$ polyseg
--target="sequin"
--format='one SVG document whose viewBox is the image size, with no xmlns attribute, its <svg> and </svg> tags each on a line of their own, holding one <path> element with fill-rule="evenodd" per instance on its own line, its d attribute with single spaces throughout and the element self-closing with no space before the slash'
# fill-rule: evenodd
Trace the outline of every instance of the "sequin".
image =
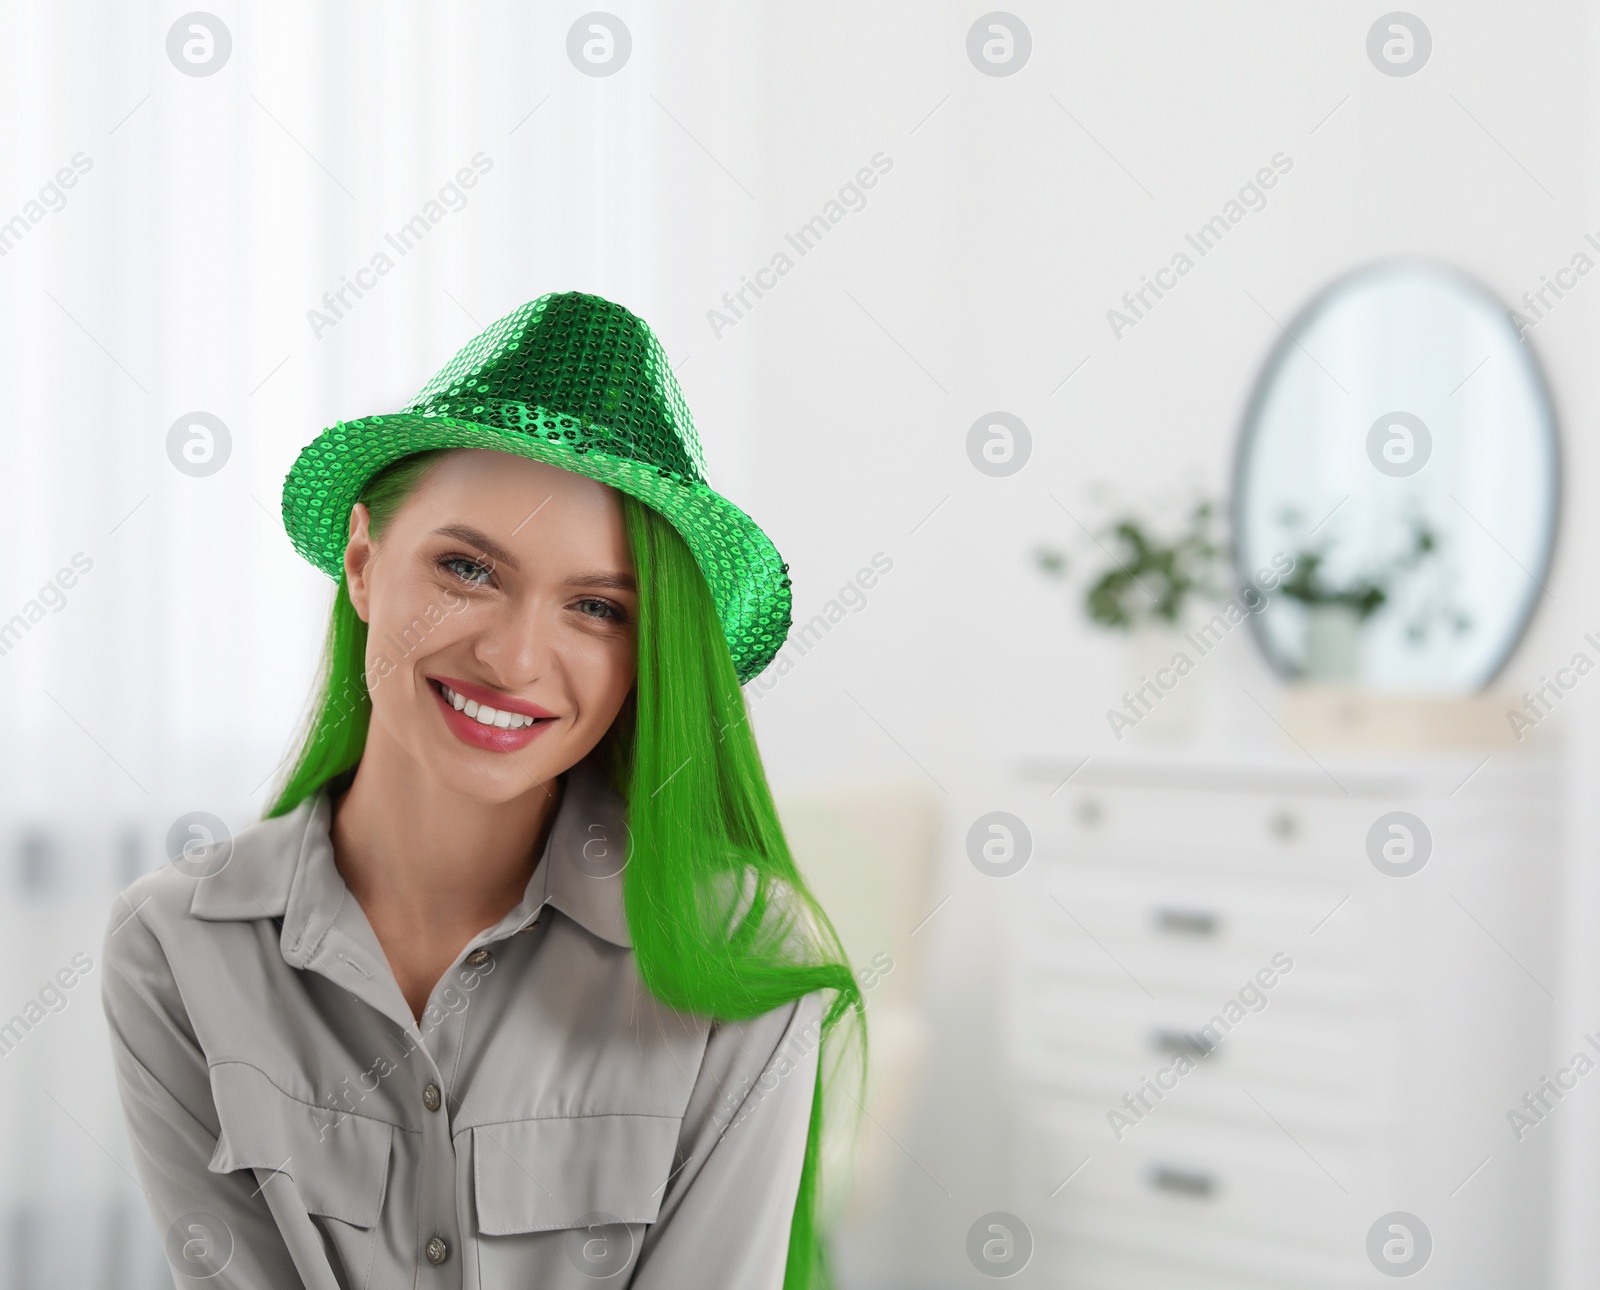
<svg viewBox="0 0 1600 1290">
<path fill-rule="evenodd" d="M 589 293 L 548 293 L 500 318 L 462 348 L 401 411 L 337 423 L 303 448 L 285 480 L 282 503 L 284 524 L 296 551 L 331 577 L 340 576 L 350 508 L 371 476 L 398 457 L 434 448 L 475 447 L 505 451 L 550 463 L 615 487 L 654 507 L 684 537 L 711 591 L 739 681 L 745 684 L 768 665 L 786 638 L 791 622 L 791 579 L 772 541 L 748 515 L 708 486 L 698 433 L 664 350 L 648 324 L 620 305 Z"/>
</svg>

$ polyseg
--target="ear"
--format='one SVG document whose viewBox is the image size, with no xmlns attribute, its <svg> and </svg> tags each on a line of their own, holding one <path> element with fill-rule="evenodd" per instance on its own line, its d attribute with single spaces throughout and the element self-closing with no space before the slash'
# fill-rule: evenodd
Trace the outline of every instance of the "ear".
<svg viewBox="0 0 1600 1290">
<path fill-rule="evenodd" d="M 364 623 L 370 621 L 369 609 L 370 599 L 370 564 L 377 550 L 370 533 L 370 512 L 363 503 L 357 502 L 352 507 L 349 522 L 349 535 L 343 559 L 348 594 L 354 608 Z"/>
</svg>

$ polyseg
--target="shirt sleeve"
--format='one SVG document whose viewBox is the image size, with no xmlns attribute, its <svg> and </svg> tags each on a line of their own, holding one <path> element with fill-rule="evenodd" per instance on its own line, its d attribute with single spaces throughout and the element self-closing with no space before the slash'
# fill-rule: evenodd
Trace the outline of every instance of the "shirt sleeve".
<svg viewBox="0 0 1600 1290">
<path fill-rule="evenodd" d="M 632 1287 L 636 1290 L 671 1290 L 690 1285 L 747 1290 L 782 1290 L 792 1219 L 804 1157 L 818 1066 L 822 997 L 819 991 L 745 1022 L 714 1024 L 683 1123 L 677 1159 L 656 1222 L 646 1230 Z"/>
<path fill-rule="evenodd" d="M 106 1015 L 122 1107 L 140 1181 L 179 1289 L 201 1284 L 232 1290 L 275 1290 L 325 1284 L 314 1272 L 304 1281 L 273 1217 L 279 1191 L 249 1170 L 215 1174 L 208 1169 L 220 1131 L 209 1080 L 208 1063 L 196 1039 L 163 946 L 124 896 L 113 906 L 103 945 L 102 1004 Z M 219 1274 L 197 1282 L 219 1263 L 224 1264 Z"/>
</svg>

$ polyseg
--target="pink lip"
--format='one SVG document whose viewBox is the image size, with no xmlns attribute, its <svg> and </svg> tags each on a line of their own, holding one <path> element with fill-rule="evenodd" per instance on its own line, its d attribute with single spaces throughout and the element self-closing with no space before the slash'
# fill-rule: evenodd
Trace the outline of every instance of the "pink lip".
<svg viewBox="0 0 1600 1290">
<path fill-rule="evenodd" d="M 438 676 L 427 678 L 439 682 L 454 691 L 480 704 L 486 704 L 496 709 L 537 718 L 550 718 L 557 715 L 536 704 L 465 681 L 446 676 Z"/>
<path fill-rule="evenodd" d="M 536 705 L 491 691 L 479 686 L 449 678 L 429 678 L 429 686 L 452 733 L 464 743 L 495 752 L 514 752 L 527 746 L 552 724 L 555 715 Z M 457 711 L 433 682 L 441 683 L 468 698 L 496 709 L 539 718 L 533 725 L 513 730 L 484 725 L 461 711 Z"/>
</svg>

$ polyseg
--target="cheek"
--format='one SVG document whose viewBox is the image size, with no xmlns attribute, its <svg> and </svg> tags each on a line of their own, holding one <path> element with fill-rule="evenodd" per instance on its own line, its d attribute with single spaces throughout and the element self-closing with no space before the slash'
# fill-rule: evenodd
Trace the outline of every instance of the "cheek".
<svg viewBox="0 0 1600 1290">
<path fill-rule="evenodd" d="M 591 640 L 582 643 L 568 655 L 569 673 L 585 716 L 602 717 L 608 721 L 620 707 L 635 679 L 636 669 L 634 646 L 631 639 Z"/>
<path fill-rule="evenodd" d="M 417 696 L 404 679 L 413 676 L 420 661 L 449 648 L 475 631 L 473 607 L 459 599 L 454 603 L 426 579 L 377 588 L 369 605 L 367 652 L 368 683 L 376 710 L 414 701 Z"/>
<path fill-rule="evenodd" d="M 376 716 L 392 710 L 395 704 L 403 698 L 399 693 L 403 658 L 373 621 L 369 628 L 366 656 L 366 684 Z"/>
</svg>

